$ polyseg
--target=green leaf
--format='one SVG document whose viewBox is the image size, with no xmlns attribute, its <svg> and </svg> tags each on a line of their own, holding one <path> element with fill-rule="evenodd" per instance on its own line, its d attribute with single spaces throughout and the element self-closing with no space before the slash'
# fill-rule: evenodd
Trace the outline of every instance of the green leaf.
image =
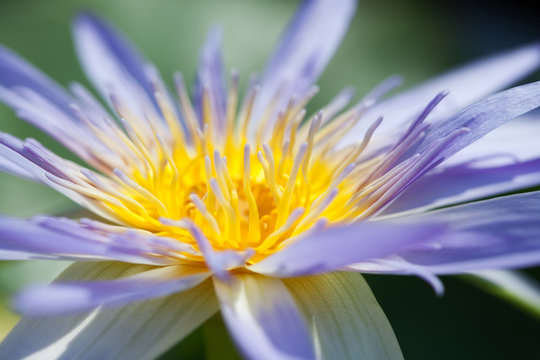
<svg viewBox="0 0 540 360">
<path fill-rule="evenodd" d="M 318 359 L 403 359 L 399 345 L 390 324 L 368 285 L 360 274 L 341 272 L 288 279 L 284 280 L 309 321 L 316 344 Z"/>
<path fill-rule="evenodd" d="M 0 346 L 0 358 L 23 358 L 32 354 L 34 358 L 61 359 L 153 359 L 181 340 L 202 324 L 219 309 L 211 281 L 207 280 L 193 289 L 173 295 L 131 305 L 118 309 L 108 309 L 100 308 L 82 315 L 57 317 L 24 317 Z M 132 275 L 153 268 L 145 265 L 135 265 L 116 262 L 102 262 L 100 263 L 76 263 L 72 265 L 58 277 L 57 281 L 104 280 Z"/>
<path fill-rule="evenodd" d="M 540 321 L 540 284 L 522 272 L 510 270 L 487 270 L 485 271 L 480 271 L 461 276 L 464 279 L 472 283 L 487 292 L 497 296 L 515 305 L 538 318 Z"/>
</svg>

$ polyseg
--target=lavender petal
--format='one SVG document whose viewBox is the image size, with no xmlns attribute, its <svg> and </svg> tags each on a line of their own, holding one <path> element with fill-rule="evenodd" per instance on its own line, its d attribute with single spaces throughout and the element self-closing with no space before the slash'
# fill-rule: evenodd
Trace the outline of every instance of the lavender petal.
<svg viewBox="0 0 540 360">
<path fill-rule="evenodd" d="M 17 311 L 25 315 L 36 316 L 46 316 L 84 312 L 102 306 L 117 306 L 165 296 L 190 289 L 201 283 L 210 276 L 210 272 L 200 268 L 180 265 L 173 265 L 146 271 L 130 277 L 113 280 L 86 282 L 56 282 L 50 285 L 36 285 L 25 289 L 15 297 L 14 303 Z"/>
<path fill-rule="evenodd" d="M 74 42 L 80 61 L 87 76 L 93 83 L 105 99 L 112 103 L 111 94 L 113 94 L 132 111 L 141 116 L 151 114 L 156 116 L 157 110 L 153 96 L 154 92 L 146 74 L 146 69 L 150 66 L 124 36 L 105 21 L 90 13 L 81 13 L 75 19 L 73 25 Z"/>
<path fill-rule="evenodd" d="M 485 96 L 511 85 L 532 72 L 540 66 L 540 43 L 536 43 L 490 56 L 473 62 L 436 77 L 378 104 L 369 110 L 365 116 L 374 120 L 381 115 L 386 118 L 379 131 L 386 134 L 401 126 L 411 118 L 421 112 L 423 108 L 433 96 L 441 91 L 450 91 L 447 99 L 436 108 L 433 114 L 433 118 L 446 118 L 462 108 Z M 371 121 L 363 121 L 342 140 L 344 145 L 353 142 L 364 133 Z"/>
<path fill-rule="evenodd" d="M 108 237 L 86 229 L 72 220 L 41 216 L 26 220 L 8 217 L 0 215 L 0 255 L 3 260 L 38 259 L 51 259 L 74 260 L 80 261 L 113 260 L 136 263 L 160 265 L 170 263 L 170 259 L 153 256 L 151 251 L 142 251 L 137 249 L 137 241 L 132 242 L 130 247 L 120 244 L 114 236 Z M 128 234 L 119 234 L 120 238 Z"/>
<path fill-rule="evenodd" d="M 256 123 L 266 107 L 279 91 L 278 108 L 284 106 L 291 96 L 302 97 L 320 76 L 339 44 L 347 29 L 356 7 L 356 0 L 306 0 L 301 5 L 269 59 L 261 80 L 261 89 L 257 96 L 252 120 Z"/>
<path fill-rule="evenodd" d="M 111 309 L 101 308 L 83 315 L 43 317 L 24 317 L 0 345 L 0 358 L 5 359 L 39 358 L 48 359 L 71 359 L 92 360 L 97 358 L 104 359 L 138 359 L 147 360 L 154 359 L 187 336 L 218 311 L 219 306 L 210 281 L 206 281 L 192 289 L 160 299 L 133 304 L 119 309 Z M 75 263 L 59 276 L 58 282 L 75 281 L 96 281 L 133 275 L 149 268 L 145 266 L 125 264 L 114 262 L 105 263 Z"/>
<path fill-rule="evenodd" d="M 539 159 L 499 166 L 482 167 L 478 168 L 473 165 L 469 166 L 465 164 L 441 168 L 425 175 L 410 187 L 388 207 L 384 210 L 384 214 L 393 214 L 404 211 L 423 211 L 427 209 L 446 206 L 475 200 L 495 195 L 518 190 L 540 184 L 540 157 Z"/>
<path fill-rule="evenodd" d="M 54 105 L 66 112 L 70 113 L 69 105 L 73 100 L 60 86 L 38 70 L 32 65 L 10 50 L 0 45 L 0 86 L 7 89 L 20 88 L 25 88 L 30 89 L 43 96 Z"/>
<path fill-rule="evenodd" d="M 212 28 L 200 52 L 200 59 L 197 77 L 197 85 L 194 96 L 196 100 L 195 101 L 200 107 L 198 110 L 199 114 L 202 114 L 202 102 L 203 92 L 207 90 L 214 117 L 216 120 L 216 125 L 220 132 L 224 130 L 224 124 L 226 112 L 226 106 L 227 96 L 226 92 L 224 68 L 222 54 L 222 31 L 218 28 Z"/>
<path fill-rule="evenodd" d="M 439 235 L 444 232 L 444 227 L 435 223 L 411 224 L 403 224 L 390 221 L 381 221 L 377 223 L 367 222 L 331 228 L 315 234 L 310 234 L 267 258 L 249 267 L 253 271 L 267 275 L 282 277 L 289 277 L 316 274 L 335 270 L 344 266 L 373 258 L 385 257 L 418 242 L 423 241 Z"/>
<path fill-rule="evenodd" d="M 392 256 L 397 257 L 406 264 L 412 264 L 436 274 L 447 274 L 486 269 L 527 267 L 540 264 L 540 230 L 538 226 L 540 222 L 540 191 L 532 192 L 501 197 L 425 213 L 401 216 L 400 221 L 412 223 L 438 223 L 446 225 L 447 231 L 431 240 L 418 245 L 416 249 L 410 248 L 404 251 L 396 251 Z M 394 268 L 378 272 L 403 273 L 410 273 L 409 271 Z M 356 268 L 361 271 L 362 267 L 357 265 Z"/>
<path fill-rule="evenodd" d="M 229 282 L 225 282 L 215 279 L 214 283 L 217 294 L 221 304 L 221 309 L 225 322 L 235 341 L 246 358 L 253 359 L 315 359 L 314 349 L 308 328 L 293 298 L 281 280 L 257 275 L 237 275 Z"/>
<path fill-rule="evenodd" d="M 30 180 L 37 180 L 32 174 L 20 167 L 15 163 L 12 162 L 5 158 L 1 157 L 0 158 L 0 171 L 4 172 L 23 178 Z"/>
<path fill-rule="evenodd" d="M 499 126 L 510 120 L 530 111 L 540 106 L 540 82 L 537 82 L 516 87 L 490 96 L 471 105 L 460 111 L 449 119 L 433 122 L 427 132 L 426 137 L 415 146 L 411 147 L 404 156 L 405 159 L 412 154 L 423 152 L 439 139 L 456 130 L 464 127 L 470 130 L 468 134 L 460 137 L 449 146 L 443 150 L 439 156 L 441 159 L 445 159 L 482 137 Z"/>
<path fill-rule="evenodd" d="M 74 22 L 75 39 L 78 39 L 82 32 L 91 32 L 108 52 L 112 56 L 109 60 L 118 62 L 145 90 L 152 99 L 153 90 L 149 82 L 145 72 L 147 62 L 130 41 L 111 25 L 104 20 L 89 12 L 79 13 Z M 76 44 L 80 47 L 84 44 Z"/>
<path fill-rule="evenodd" d="M 540 132 L 540 113 L 533 111 L 502 125 L 466 147 L 445 161 L 440 167 L 450 167 L 456 165 L 471 164 L 475 167 L 486 167 L 511 164 L 540 158 L 540 147 L 537 146 Z"/>
</svg>

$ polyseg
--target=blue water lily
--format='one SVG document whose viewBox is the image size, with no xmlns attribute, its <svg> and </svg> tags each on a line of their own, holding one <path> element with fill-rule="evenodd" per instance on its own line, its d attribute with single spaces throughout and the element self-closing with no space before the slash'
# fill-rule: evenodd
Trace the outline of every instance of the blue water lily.
<svg viewBox="0 0 540 360">
<path fill-rule="evenodd" d="M 202 49 L 195 88 L 190 95 L 180 74 L 174 76 L 175 92 L 169 91 L 156 68 L 108 23 L 87 12 L 73 20 L 75 46 L 85 73 L 103 98 L 103 104 L 79 83 L 65 90 L 11 51 L 0 47 L 0 99 L 15 110 L 18 116 L 53 137 L 87 163 L 86 167 L 58 156 L 34 139 L 19 139 L 8 134 L 0 134 L 0 170 L 47 185 L 99 216 L 101 220 L 39 216 L 27 219 L 0 216 L 0 257 L 5 260 L 47 259 L 76 261 L 52 284 L 27 288 L 17 295 L 13 304 L 25 316 L 0 346 L 1 358 L 153 359 L 184 338 L 218 311 L 242 354 L 249 359 L 401 359 L 402 353 L 388 321 L 360 273 L 408 274 L 425 278 L 439 294 L 444 289 L 437 275 L 540 265 L 540 191 L 474 201 L 540 184 L 540 150 L 535 144 L 540 123 L 526 113 L 540 106 L 540 81 L 498 92 L 534 71 L 540 64 L 540 45 L 534 44 L 481 60 L 389 98 L 384 96 L 401 82 L 392 76 L 351 106 L 353 91 L 345 89 L 314 115 L 306 113 L 305 106 L 318 91 L 314 85 L 345 33 L 357 5 L 351 0 L 308 0 L 303 2 L 259 77 L 253 79 L 242 96 L 237 72 L 227 75 L 223 67 L 220 31 L 212 31 Z"/>
</svg>

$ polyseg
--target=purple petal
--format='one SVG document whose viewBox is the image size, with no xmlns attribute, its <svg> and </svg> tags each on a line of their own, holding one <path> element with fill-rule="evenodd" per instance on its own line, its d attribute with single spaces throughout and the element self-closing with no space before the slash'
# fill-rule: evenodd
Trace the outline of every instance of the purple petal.
<svg viewBox="0 0 540 360">
<path fill-rule="evenodd" d="M 365 116 L 374 119 L 383 115 L 385 120 L 381 127 L 381 132 L 387 130 L 391 131 L 422 111 L 425 105 L 432 99 L 434 95 L 442 91 L 449 91 L 448 98 L 435 109 L 433 116 L 437 118 L 443 118 L 451 115 L 460 109 L 485 96 L 511 85 L 532 72 L 540 66 L 540 44 L 536 43 L 479 60 L 439 76 L 378 104 L 368 111 Z M 370 121 L 363 121 L 343 140 L 344 144 L 353 142 L 364 133 Z"/>
<path fill-rule="evenodd" d="M 439 274 L 449 274 L 482 269 L 523 267 L 536 265 L 540 264 L 540 192 L 533 192 L 502 197 L 430 212 L 400 217 L 402 221 L 417 223 L 444 223 L 448 230 L 444 234 L 413 249 L 398 252 L 394 255 L 406 263 L 421 267 L 425 270 Z M 390 272 L 401 272 L 393 268 Z"/>
<path fill-rule="evenodd" d="M 442 233 L 445 228 L 435 223 L 405 225 L 389 221 L 376 223 L 368 222 L 345 226 L 330 228 L 321 232 L 307 236 L 303 238 L 254 265 L 250 266 L 250 270 L 267 275 L 283 277 L 289 277 L 316 274 L 331 271 L 353 263 L 364 261 L 373 258 L 385 257 L 420 241 L 425 241 Z"/>
<path fill-rule="evenodd" d="M 130 277 L 107 281 L 82 282 L 68 283 L 56 282 L 50 285 L 38 285 L 27 288 L 17 295 L 14 301 L 16 310 L 23 314 L 33 316 L 45 316 L 75 313 L 90 310 L 100 306 L 116 306 L 164 296 L 192 288 L 207 279 L 210 275 L 210 271 L 204 271 L 204 268 L 175 265 L 146 271 Z"/>
<path fill-rule="evenodd" d="M 132 304 L 119 309 L 99 308 L 92 312 L 80 315 L 39 317 L 23 317 L 12 331 L 0 345 L 0 359 L 21 359 L 25 358 L 46 359 L 154 359 L 195 330 L 220 309 L 211 281 L 206 281 L 192 289 L 160 299 Z M 115 262 L 76 263 L 68 267 L 56 281 L 94 281 L 129 276 L 147 270 L 146 266 L 126 264 Z"/>
<path fill-rule="evenodd" d="M 478 199 L 540 184 L 540 147 L 538 147 L 538 134 L 540 134 L 540 122 L 537 115 L 531 115 L 514 120 L 496 129 L 456 154 L 432 171 L 421 178 L 397 199 L 385 212 L 386 214 L 415 209 L 440 207 Z"/>
<path fill-rule="evenodd" d="M 111 25 L 107 23 L 102 19 L 89 12 L 85 12 L 79 14 L 74 21 L 74 35 L 78 49 L 82 52 L 89 51 L 92 49 L 82 49 L 87 44 L 79 44 L 78 41 L 86 37 L 91 38 L 100 49 L 105 51 L 110 57 L 102 59 L 104 67 L 106 62 L 111 61 L 119 65 L 129 73 L 148 93 L 152 98 L 153 90 L 147 78 L 145 70 L 147 62 L 134 46 L 118 31 Z M 82 59 L 83 63 L 92 61 L 89 59 Z M 93 69 L 87 69 L 87 71 L 93 71 Z"/>
<path fill-rule="evenodd" d="M 0 156 L 0 171 L 8 173 L 13 175 L 31 180 L 37 180 L 32 174 L 5 158 L 1 157 L 1 154 Z"/>
<path fill-rule="evenodd" d="M 410 152 L 422 152 L 426 149 L 434 142 L 459 128 L 464 127 L 468 128 L 471 132 L 462 136 L 448 147 L 440 154 L 442 158 L 447 158 L 499 126 L 512 119 L 530 111 L 540 106 L 540 82 L 536 82 L 529 84 L 517 87 L 495 94 L 477 102 L 462 110 L 449 119 L 433 123 L 422 142 L 410 150 Z"/>
<path fill-rule="evenodd" d="M 10 50 L 0 45 L 0 86 L 7 89 L 20 88 L 25 88 L 30 89 L 39 94 L 62 110 L 69 113 L 69 104 L 72 102 L 72 98 L 57 84 L 29 63 Z"/>
<path fill-rule="evenodd" d="M 540 133 L 540 113 L 535 110 L 500 126 L 460 151 L 444 162 L 440 167 L 450 167 L 456 165 L 463 165 L 469 163 L 473 163 L 475 167 L 487 167 L 511 164 L 540 158 L 540 148 L 538 145 L 538 136 Z"/>
<path fill-rule="evenodd" d="M 54 189 L 82 206 L 107 219 L 114 221 L 110 214 L 103 210 L 92 201 L 79 193 L 60 184 L 63 181 L 71 182 L 68 175 L 70 171 L 75 174 L 80 172 L 82 168 L 76 164 L 61 158 L 31 139 L 25 142 L 8 134 L 0 133 L 0 158 L 4 159 L 3 161 L 15 164 L 24 171 L 30 174 L 33 179 L 42 183 Z"/>
<path fill-rule="evenodd" d="M 57 255 L 61 257 L 94 255 L 101 256 L 105 253 L 106 247 L 99 240 L 97 235 L 95 241 L 87 241 L 78 237 L 60 232 L 55 232 L 41 225 L 40 222 L 44 221 L 44 218 L 36 218 L 29 220 L 24 220 L 2 216 L 0 219 L 0 233 L 2 234 L 0 242 L 0 246 L 4 253 L 4 260 L 10 260 L 10 252 L 50 256 L 56 257 Z"/>
<path fill-rule="evenodd" d="M 256 101 L 253 118 L 255 122 L 259 121 L 259 117 L 274 96 L 280 90 L 278 108 L 284 105 L 292 95 L 302 97 L 316 81 L 330 60 L 346 31 L 356 8 L 356 0 L 307 0 L 303 2 L 271 56 L 261 79 L 261 88 Z"/>
<path fill-rule="evenodd" d="M 477 168 L 466 164 L 438 169 L 422 177 L 408 189 L 384 211 L 385 215 L 414 209 L 418 211 L 422 209 L 440 207 L 475 200 L 540 184 L 540 158 L 533 160 L 508 165 Z"/>
<path fill-rule="evenodd" d="M 42 216 L 26 220 L 0 216 L 0 254 L 3 260 L 16 260 L 33 258 L 44 259 L 60 259 L 84 261 L 92 261 L 109 259 L 127 262 L 149 264 L 161 264 L 171 261 L 150 255 L 151 251 L 137 250 L 137 241 L 133 241 L 128 247 L 113 236 L 108 237 L 89 230 L 72 220 Z M 125 233 L 116 235 L 121 238 L 129 235 Z"/>
<path fill-rule="evenodd" d="M 215 289 L 221 304 L 221 311 L 228 328 L 244 356 L 250 359 L 315 359 L 314 348 L 310 336 L 309 330 L 293 298 L 281 280 L 255 275 L 237 275 L 230 282 L 214 281 Z"/>
<path fill-rule="evenodd" d="M 154 92 L 146 74 L 146 69 L 150 66 L 130 43 L 118 31 L 101 19 L 90 13 L 81 13 L 75 19 L 73 25 L 73 32 L 76 50 L 86 74 L 100 92 L 105 99 L 110 100 L 111 93 L 119 98 L 122 103 L 127 105 L 129 109 L 143 115 L 155 111 Z"/>
<path fill-rule="evenodd" d="M 197 85 L 194 96 L 200 108 L 198 113 L 202 114 L 202 101 L 203 91 L 208 91 L 208 94 L 214 116 L 217 122 L 217 127 L 222 131 L 224 125 L 227 99 L 226 90 L 224 68 L 222 54 L 222 31 L 218 28 L 212 28 L 201 50 L 197 78 Z"/>
<path fill-rule="evenodd" d="M 75 101 L 65 90 L 27 62 L 14 53 L 0 45 L 0 100 L 16 111 L 18 117 L 47 133 L 83 158 L 87 159 L 84 148 L 80 147 L 82 140 L 84 145 L 96 143 L 96 138 L 92 135 L 84 132 L 82 125 L 72 114 L 71 106 Z"/>
</svg>

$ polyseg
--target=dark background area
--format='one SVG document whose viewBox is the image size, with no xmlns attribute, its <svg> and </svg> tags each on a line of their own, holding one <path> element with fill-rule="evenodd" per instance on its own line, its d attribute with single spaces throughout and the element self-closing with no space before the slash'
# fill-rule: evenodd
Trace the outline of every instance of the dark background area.
<svg viewBox="0 0 540 360">
<path fill-rule="evenodd" d="M 238 68 L 245 79 L 253 72 L 261 68 L 273 44 L 293 12 L 298 1 L 205 0 L 201 1 L 143 0 L 98 1 L 38 0 L 0 0 L 0 43 L 12 48 L 64 85 L 74 80 L 87 84 L 77 63 L 69 33 L 70 18 L 79 8 L 90 8 L 111 20 L 127 33 L 151 61 L 155 62 L 166 80 L 178 68 L 190 79 L 195 72 L 199 48 L 211 23 L 221 23 L 225 31 L 224 51 L 227 66 Z M 389 75 L 403 74 L 407 81 L 405 87 L 419 82 L 461 63 L 496 52 L 540 40 L 540 1 L 441 1 L 360 0 L 357 13 L 345 40 L 319 82 L 321 91 L 314 101 L 314 106 L 322 105 L 344 86 L 354 85 L 361 95 Z M 540 321 L 517 308 L 455 277 L 443 277 L 446 290 L 444 297 L 437 297 L 429 286 L 420 279 L 408 277 L 370 275 L 367 279 L 391 322 L 407 359 L 540 359 Z M 46 212 L 57 213 L 72 209 L 71 203 L 50 190 L 2 174 L 0 178 L 0 212 L 20 216 Z M 6 332 L 17 318 L 7 308 L 8 297 L 25 284 L 51 278 L 58 269 L 45 263 L 24 266 L 14 263 L 0 264 L 0 294 L 4 305 L 0 311 L 0 334 Z M 69 156 L 66 151 L 16 118 L 6 107 L 0 106 L 0 130 L 24 137 L 35 137 L 63 155 Z M 186 342 L 169 353 L 165 358 L 193 358 L 202 357 L 204 329 L 197 332 Z M 540 268 L 527 271 L 540 281 Z M 540 80 L 538 71 L 528 81 Z"/>
</svg>

